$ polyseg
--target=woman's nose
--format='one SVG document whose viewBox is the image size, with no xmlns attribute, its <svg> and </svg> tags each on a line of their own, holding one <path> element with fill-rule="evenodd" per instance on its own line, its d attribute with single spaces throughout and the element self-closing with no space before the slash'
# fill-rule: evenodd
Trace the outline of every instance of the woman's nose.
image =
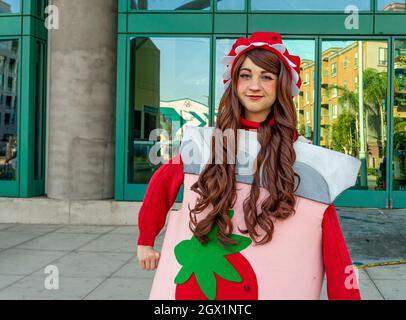
<svg viewBox="0 0 406 320">
<path fill-rule="evenodd" d="M 260 78 L 252 77 L 249 83 L 249 89 L 254 90 L 258 90 L 260 88 L 260 84 L 259 79 Z"/>
</svg>

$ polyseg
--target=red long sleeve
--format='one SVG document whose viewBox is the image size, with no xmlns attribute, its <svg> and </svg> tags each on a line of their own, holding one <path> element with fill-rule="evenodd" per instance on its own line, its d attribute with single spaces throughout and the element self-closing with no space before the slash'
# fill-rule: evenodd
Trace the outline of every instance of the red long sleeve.
<svg viewBox="0 0 406 320">
<path fill-rule="evenodd" d="M 331 204 L 326 210 L 324 214 L 322 225 L 323 255 L 325 269 L 327 281 L 327 293 L 329 300 L 360 300 L 361 298 L 355 277 L 355 268 L 353 267 L 349 252 L 341 229 L 334 204 Z"/>
<path fill-rule="evenodd" d="M 143 203 L 140 209 L 138 219 L 139 232 L 138 245 L 154 246 L 156 236 L 157 236 L 165 224 L 167 214 L 173 205 L 176 199 L 176 197 L 184 179 L 183 165 L 180 154 L 179 154 L 161 166 L 153 175 L 147 188 Z"/>
</svg>

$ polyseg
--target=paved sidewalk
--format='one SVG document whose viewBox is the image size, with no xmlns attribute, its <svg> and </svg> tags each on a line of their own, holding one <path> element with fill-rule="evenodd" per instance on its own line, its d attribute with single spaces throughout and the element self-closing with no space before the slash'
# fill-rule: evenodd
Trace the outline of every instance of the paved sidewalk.
<svg viewBox="0 0 406 320">
<path fill-rule="evenodd" d="M 24 225 L 0 224 L 0 299 L 131 299 L 147 299 L 154 273 L 140 270 L 136 257 L 136 249 L 137 230 L 135 226 L 74 226 L 52 225 Z M 406 210 L 380 211 L 373 209 L 337 209 L 352 259 L 357 264 L 367 264 L 406 260 L 405 250 Z M 406 264 L 399 263 L 394 265 L 368 267 L 359 270 L 360 288 L 363 299 L 406 299 Z M 59 290 L 46 290 L 45 285 L 50 274 L 45 274 L 45 268 L 50 265 L 57 266 L 59 273 Z M 157 251 L 162 247 L 163 233 L 157 239 Z M 321 298 L 326 299 L 325 287 Z"/>
</svg>

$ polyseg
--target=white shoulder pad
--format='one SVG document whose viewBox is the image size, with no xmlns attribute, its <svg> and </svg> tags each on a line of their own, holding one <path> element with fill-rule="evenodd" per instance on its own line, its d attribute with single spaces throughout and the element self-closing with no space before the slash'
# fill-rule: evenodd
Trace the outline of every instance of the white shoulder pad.
<svg viewBox="0 0 406 320">
<path fill-rule="evenodd" d="M 337 196 L 347 189 L 355 185 L 359 170 L 361 165 L 361 161 L 354 157 L 326 148 L 299 141 L 294 142 L 294 147 L 296 154 L 296 162 L 304 163 L 314 169 L 322 175 L 328 185 L 330 193 L 331 204 Z"/>
</svg>

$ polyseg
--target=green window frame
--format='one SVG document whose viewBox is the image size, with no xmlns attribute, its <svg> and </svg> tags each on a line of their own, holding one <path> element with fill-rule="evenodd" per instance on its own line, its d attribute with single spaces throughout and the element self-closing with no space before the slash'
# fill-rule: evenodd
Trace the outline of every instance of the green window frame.
<svg viewBox="0 0 406 320">
<path fill-rule="evenodd" d="M 44 10 L 48 0 L 38 0 L 26 1 L 20 1 L 20 12 L 11 14 L 0 14 L 0 41 L 7 40 L 17 40 L 19 44 L 19 57 L 17 75 L 17 105 L 16 120 L 17 126 L 16 130 L 17 142 L 16 149 L 17 153 L 15 180 L 0 180 L 0 197 L 15 197 L 26 198 L 43 195 L 45 191 L 45 167 L 46 93 L 47 32 L 44 22 Z"/>
</svg>

